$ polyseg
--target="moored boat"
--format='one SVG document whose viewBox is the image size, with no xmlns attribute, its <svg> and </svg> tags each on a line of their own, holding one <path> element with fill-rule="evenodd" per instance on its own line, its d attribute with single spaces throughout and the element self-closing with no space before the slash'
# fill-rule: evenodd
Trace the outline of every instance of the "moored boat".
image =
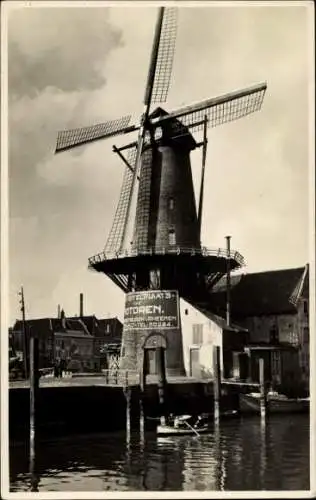
<svg viewBox="0 0 316 500">
<path fill-rule="evenodd" d="M 167 423 L 162 425 L 158 425 L 156 431 L 158 436 L 170 436 L 193 435 L 197 436 L 201 434 L 205 434 L 213 432 L 213 415 L 205 413 L 195 417 L 189 415 L 173 416 L 169 416 Z M 222 413 L 221 417 L 227 418 L 236 416 L 239 414 L 235 409 L 230 411 L 226 411 Z"/>
<path fill-rule="evenodd" d="M 282 394 L 275 392 L 271 392 L 267 394 L 267 409 L 268 413 L 299 413 L 308 412 L 309 408 L 309 398 L 289 398 Z M 260 393 L 255 392 L 247 394 L 240 394 L 240 409 L 241 413 L 260 413 Z"/>
</svg>

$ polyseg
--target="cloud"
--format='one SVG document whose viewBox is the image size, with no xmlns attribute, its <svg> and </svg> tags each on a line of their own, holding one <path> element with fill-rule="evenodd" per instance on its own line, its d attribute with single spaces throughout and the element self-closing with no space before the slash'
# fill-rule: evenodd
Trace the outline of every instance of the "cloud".
<svg viewBox="0 0 316 500">
<path fill-rule="evenodd" d="M 14 10 L 9 20 L 9 87 L 11 96 L 36 96 L 48 87 L 53 87 L 65 92 L 77 90 L 97 89 L 104 85 L 106 80 L 104 70 L 107 54 L 121 43 L 121 32 L 108 23 L 108 11 L 101 8 L 92 9 L 76 8 L 36 8 Z"/>
<path fill-rule="evenodd" d="M 109 23 L 107 9 L 49 9 L 34 8 L 17 10 L 11 14 L 9 22 L 9 174 L 11 289 L 17 289 L 23 282 L 34 302 L 42 300 L 43 288 L 47 293 L 46 308 L 65 262 L 69 270 L 86 266 L 87 258 L 103 247 L 113 211 L 114 196 L 119 187 L 121 169 L 114 160 L 107 169 L 98 144 L 76 154 L 53 155 L 57 131 L 79 119 L 89 122 L 94 119 L 89 110 L 89 104 L 99 97 L 98 91 L 106 89 L 106 62 L 111 53 L 122 46 L 121 32 Z M 87 248 L 84 242 L 84 233 L 95 224 L 98 228 L 98 238 Z M 108 177 L 114 171 L 118 173 L 110 187 Z M 77 241 L 77 252 L 71 251 L 72 245 Z M 99 212 L 101 221 L 95 219 L 95 210 Z M 100 118 L 96 110 L 95 115 L 96 122 Z"/>
<path fill-rule="evenodd" d="M 111 145 L 134 139 L 126 137 L 95 143 L 80 149 L 54 156 L 55 135 L 59 129 L 88 125 L 134 112 L 140 115 L 147 72 L 156 9 L 150 8 L 16 8 L 9 18 L 9 90 L 10 272 L 11 317 L 17 310 L 16 290 L 23 284 L 34 316 L 55 313 L 56 302 L 62 302 L 67 312 L 76 312 L 78 292 L 84 291 L 87 296 L 87 307 L 99 315 L 122 308 L 122 293 L 103 276 L 89 273 L 86 268 L 88 257 L 102 250 L 111 225 L 123 173 L 122 163 L 111 151 Z M 308 115 L 307 10 L 303 8 L 249 7 L 212 8 L 181 8 L 172 83 L 166 109 L 224 93 L 264 80 L 268 80 L 268 89 L 262 111 L 237 122 L 210 131 L 209 140 L 203 221 L 203 243 L 208 246 L 223 246 L 226 233 L 233 234 L 232 246 L 243 253 L 252 270 L 301 265 L 307 260 L 307 119 Z M 195 152 L 192 157 L 194 179 L 198 191 L 201 155 Z"/>
</svg>

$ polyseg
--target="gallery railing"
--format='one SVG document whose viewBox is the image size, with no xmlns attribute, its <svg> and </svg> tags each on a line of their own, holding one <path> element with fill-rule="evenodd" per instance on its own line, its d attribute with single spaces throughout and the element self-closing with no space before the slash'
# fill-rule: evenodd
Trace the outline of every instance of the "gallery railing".
<svg viewBox="0 0 316 500">
<path fill-rule="evenodd" d="M 199 248 L 181 247 L 163 247 L 161 248 L 151 248 L 147 250 L 127 250 L 110 253 L 101 252 L 89 258 L 89 266 L 93 266 L 98 263 L 117 258 L 145 256 L 156 255 L 187 255 L 196 256 L 194 255 L 210 256 L 227 259 L 229 257 L 237 262 L 239 266 L 243 266 L 245 262 L 243 257 L 238 251 L 230 250 L 229 255 L 227 249 L 220 248 L 212 249 L 204 247 Z"/>
</svg>

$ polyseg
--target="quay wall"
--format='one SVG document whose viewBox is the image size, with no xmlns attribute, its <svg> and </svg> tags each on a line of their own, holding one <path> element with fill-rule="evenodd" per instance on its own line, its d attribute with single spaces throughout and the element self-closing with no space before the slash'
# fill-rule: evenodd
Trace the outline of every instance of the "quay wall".
<svg viewBox="0 0 316 500">
<path fill-rule="evenodd" d="M 126 421 L 126 400 L 122 387 L 84 385 L 80 386 L 71 386 L 39 387 L 37 410 L 37 429 L 39 435 L 57 435 L 125 430 Z M 183 383 L 179 384 L 168 384 L 166 394 L 169 413 L 180 414 L 185 413 L 194 414 L 213 411 L 213 385 L 204 383 Z M 25 387 L 20 388 L 9 388 L 9 434 L 11 439 L 19 438 L 29 434 L 29 389 Z M 152 427 L 154 422 L 153 418 L 159 416 L 159 402 L 157 384 L 147 385 L 144 401 L 144 408 L 146 416 L 151 417 L 146 422 L 146 426 Z M 139 429 L 139 387 L 134 385 L 131 389 L 131 429 Z M 225 394 L 222 401 L 224 409 L 235 408 L 238 404 L 238 395 Z"/>
</svg>

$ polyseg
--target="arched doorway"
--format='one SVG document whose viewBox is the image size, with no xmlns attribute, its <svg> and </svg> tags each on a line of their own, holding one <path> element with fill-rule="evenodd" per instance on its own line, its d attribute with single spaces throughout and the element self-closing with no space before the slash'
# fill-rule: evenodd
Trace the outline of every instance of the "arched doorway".
<svg viewBox="0 0 316 500">
<path fill-rule="evenodd" d="M 164 356 L 167 348 L 167 340 L 165 335 L 160 332 L 153 331 L 147 335 L 142 346 L 144 354 L 143 370 L 144 374 L 153 375 L 159 375 L 160 365 L 159 352 L 162 351 Z"/>
</svg>

